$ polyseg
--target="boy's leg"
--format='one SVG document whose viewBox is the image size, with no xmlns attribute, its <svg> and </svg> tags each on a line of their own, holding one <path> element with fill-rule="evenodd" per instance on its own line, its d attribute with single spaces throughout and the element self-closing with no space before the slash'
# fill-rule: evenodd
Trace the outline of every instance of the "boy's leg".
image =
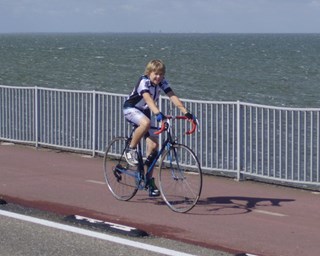
<svg viewBox="0 0 320 256">
<path fill-rule="evenodd" d="M 136 148 L 137 145 L 145 134 L 147 133 L 150 127 L 150 119 L 146 117 L 141 117 L 139 124 L 139 125 L 136 129 L 132 137 L 132 139 L 130 145 L 131 148 Z"/>
<path fill-rule="evenodd" d="M 136 108 L 124 108 L 123 111 L 125 118 L 130 122 L 138 126 L 135 131 L 132 137 L 132 142 L 131 140 L 130 146 L 131 148 L 135 148 L 142 138 L 148 131 L 150 127 L 151 122 L 149 117 L 145 115 L 142 111 Z"/>
<path fill-rule="evenodd" d="M 147 156 L 148 156 L 156 150 L 158 149 L 158 144 L 159 146 L 158 139 L 159 138 L 152 136 L 150 136 L 146 138 L 146 147 L 147 145 L 146 152 Z"/>
<path fill-rule="evenodd" d="M 150 166 L 157 155 L 158 151 L 158 139 L 155 137 L 151 137 L 146 138 L 147 149 L 147 153 L 146 166 L 148 168 Z M 149 189 L 149 196 L 153 197 L 160 196 L 160 192 L 155 183 L 153 176 L 153 168 L 146 176 L 146 182 Z"/>
<path fill-rule="evenodd" d="M 150 136 L 146 138 L 146 146 L 147 158 L 146 163 L 147 169 L 149 164 L 150 166 L 155 157 L 157 153 L 158 147 L 158 139 L 159 138 Z M 147 174 L 147 180 L 150 180 L 153 176 L 153 170 Z"/>
<path fill-rule="evenodd" d="M 138 144 L 142 138 L 148 131 L 150 127 L 150 119 L 141 111 L 135 108 L 125 108 L 123 111 L 126 119 L 137 126 L 134 133 L 133 133 L 131 141 L 128 149 L 125 155 L 127 161 L 130 165 L 134 166 L 138 164 L 137 154 L 137 150 L 136 148 Z"/>
</svg>

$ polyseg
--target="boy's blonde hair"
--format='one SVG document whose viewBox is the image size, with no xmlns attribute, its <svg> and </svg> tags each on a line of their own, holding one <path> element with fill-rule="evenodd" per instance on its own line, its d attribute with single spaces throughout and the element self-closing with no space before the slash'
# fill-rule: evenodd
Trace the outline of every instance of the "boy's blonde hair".
<svg viewBox="0 0 320 256">
<path fill-rule="evenodd" d="M 166 69 L 165 65 L 161 60 L 157 59 L 149 61 L 149 62 L 146 67 L 144 75 L 150 75 L 151 72 L 162 73 L 164 75 L 165 75 Z"/>
</svg>

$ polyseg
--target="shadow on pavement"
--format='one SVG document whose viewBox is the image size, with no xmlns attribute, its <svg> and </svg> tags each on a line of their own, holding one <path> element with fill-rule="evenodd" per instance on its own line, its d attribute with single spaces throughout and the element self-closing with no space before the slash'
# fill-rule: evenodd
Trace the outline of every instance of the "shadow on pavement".
<svg viewBox="0 0 320 256">
<path fill-rule="evenodd" d="M 230 215 L 250 213 L 254 209 L 257 207 L 265 207 L 269 206 L 276 207 L 281 207 L 281 203 L 296 201 L 293 199 L 286 199 L 268 198 L 246 197 L 230 196 L 225 197 L 209 197 L 203 200 L 199 200 L 197 204 L 198 208 L 200 206 L 206 207 L 206 212 L 210 212 L 218 215 Z"/>
</svg>

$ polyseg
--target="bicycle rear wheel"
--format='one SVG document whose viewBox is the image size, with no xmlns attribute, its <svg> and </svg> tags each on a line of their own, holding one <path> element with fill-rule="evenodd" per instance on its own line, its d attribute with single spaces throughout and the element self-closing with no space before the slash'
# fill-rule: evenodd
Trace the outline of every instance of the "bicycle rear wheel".
<svg viewBox="0 0 320 256">
<path fill-rule="evenodd" d="M 133 170 L 133 167 L 130 167 L 125 159 L 124 153 L 128 144 L 128 138 L 122 137 L 115 137 L 109 144 L 106 150 L 104 157 L 104 172 L 105 180 L 107 184 L 109 189 L 115 198 L 119 200 L 126 201 L 131 199 L 137 192 L 140 180 L 138 174 L 137 170 Z"/>
<path fill-rule="evenodd" d="M 183 213 L 190 211 L 196 204 L 199 200 L 202 188 L 202 172 L 200 164 L 196 156 L 192 150 L 186 146 L 181 144 L 175 144 L 165 151 L 160 161 L 159 180 L 159 185 L 162 197 L 166 203 L 173 211 Z"/>
</svg>

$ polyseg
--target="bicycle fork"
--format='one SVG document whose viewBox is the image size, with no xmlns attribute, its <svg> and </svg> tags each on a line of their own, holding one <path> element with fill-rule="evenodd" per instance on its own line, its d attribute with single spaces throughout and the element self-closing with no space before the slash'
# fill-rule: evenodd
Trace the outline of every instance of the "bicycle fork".
<svg viewBox="0 0 320 256">
<path fill-rule="evenodd" d="M 183 172 L 183 171 L 180 166 L 179 159 L 179 157 L 175 148 L 170 140 L 167 140 L 163 145 L 155 160 L 157 160 L 164 151 L 166 149 L 168 152 L 167 157 L 166 155 L 168 162 L 169 160 L 169 167 L 171 171 L 171 175 L 173 179 L 174 180 L 178 181 L 179 180 L 184 180 L 185 178 Z M 174 159 L 176 162 L 176 167 L 174 167 Z M 156 161 L 155 161 L 152 166 L 154 166 L 154 165 Z"/>
<path fill-rule="evenodd" d="M 173 180 L 177 181 L 182 180 L 186 179 L 185 178 L 183 170 L 180 166 L 180 162 L 179 157 L 177 153 L 177 151 L 171 144 L 169 147 L 169 152 L 168 156 L 170 165 L 171 173 Z M 176 163 L 175 162 L 176 167 L 174 167 L 174 162 L 173 164 L 174 159 Z"/>
</svg>

